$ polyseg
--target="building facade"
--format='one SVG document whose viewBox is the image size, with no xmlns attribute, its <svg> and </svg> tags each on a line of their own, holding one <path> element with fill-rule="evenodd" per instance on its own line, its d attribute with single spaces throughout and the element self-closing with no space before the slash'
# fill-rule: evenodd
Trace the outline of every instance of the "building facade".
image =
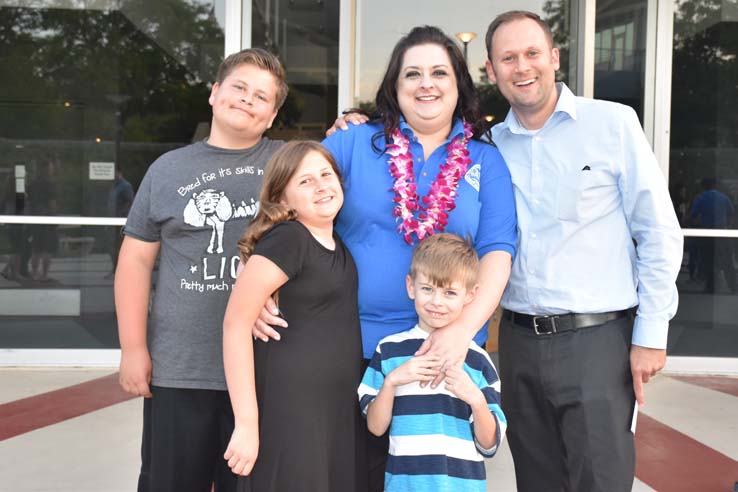
<svg viewBox="0 0 738 492">
<path fill-rule="evenodd" d="M 508 9 L 535 10 L 551 24 L 563 58 L 559 76 L 576 94 L 617 101 L 635 108 L 669 183 L 672 199 L 686 236 L 683 268 L 679 276 L 680 306 L 669 333 L 669 368 L 697 372 L 738 373 L 738 88 L 738 0 L 421 0 L 29 0 L 0 1 L 0 268 L 0 365 L 116 365 L 119 355 L 113 297 L 113 276 L 122 227 L 131 200 L 148 166 L 162 153 L 208 136 L 210 120 L 209 91 L 222 56 L 248 46 L 261 46 L 279 55 L 287 69 L 290 94 L 270 133 L 273 138 L 320 138 L 343 108 L 370 106 L 394 43 L 415 24 L 436 25 L 461 39 L 490 124 L 503 120 L 509 107 L 484 75 L 484 33 L 493 16 Z"/>
</svg>

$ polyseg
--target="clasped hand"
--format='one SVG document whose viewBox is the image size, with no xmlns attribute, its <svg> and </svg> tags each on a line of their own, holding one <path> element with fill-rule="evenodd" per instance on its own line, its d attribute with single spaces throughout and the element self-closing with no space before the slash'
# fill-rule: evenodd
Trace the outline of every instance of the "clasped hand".
<svg viewBox="0 0 738 492">
<path fill-rule="evenodd" d="M 469 341 L 450 325 L 444 328 L 438 329 L 431 333 L 415 354 L 416 356 L 420 355 L 431 354 L 437 355 L 441 363 L 441 368 L 439 374 L 431 381 L 431 387 L 435 389 L 445 378 L 445 369 L 465 360 L 469 347 Z M 421 382 L 421 386 L 425 386 L 428 382 Z"/>
<path fill-rule="evenodd" d="M 233 432 L 231 439 L 224 454 L 224 458 L 227 462 L 232 472 L 239 475 L 249 475 L 254 467 L 258 454 L 259 444 L 258 431 L 254 432 L 249 432 L 242 426 L 236 425 Z"/>
</svg>

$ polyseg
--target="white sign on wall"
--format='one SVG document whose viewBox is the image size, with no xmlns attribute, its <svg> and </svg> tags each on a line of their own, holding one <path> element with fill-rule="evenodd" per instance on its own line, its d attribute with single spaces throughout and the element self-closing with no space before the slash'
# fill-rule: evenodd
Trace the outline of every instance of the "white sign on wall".
<svg viewBox="0 0 738 492">
<path fill-rule="evenodd" d="M 115 162 L 94 162 L 90 161 L 89 164 L 89 180 L 114 180 L 115 174 Z"/>
<path fill-rule="evenodd" d="M 16 187 L 15 192 L 20 194 L 25 193 L 26 165 L 15 165 L 15 179 Z"/>
</svg>

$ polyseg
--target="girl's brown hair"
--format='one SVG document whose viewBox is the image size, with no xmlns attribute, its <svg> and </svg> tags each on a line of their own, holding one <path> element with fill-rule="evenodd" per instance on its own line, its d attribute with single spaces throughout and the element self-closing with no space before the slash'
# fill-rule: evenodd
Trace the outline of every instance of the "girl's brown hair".
<svg viewBox="0 0 738 492">
<path fill-rule="evenodd" d="M 333 157 L 325 147 L 316 141 L 298 140 L 287 143 L 274 153 L 267 165 L 262 185 L 259 202 L 259 210 L 238 243 L 242 263 L 247 261 L 257 243 L 269 229 L 278 223 L 297 219 L 296 212 L 282 202 L 285 188 L 306 156 L 311 152 L 316 152 L 326 159 L 340 180 L 341 174 Z"/>
</svg>

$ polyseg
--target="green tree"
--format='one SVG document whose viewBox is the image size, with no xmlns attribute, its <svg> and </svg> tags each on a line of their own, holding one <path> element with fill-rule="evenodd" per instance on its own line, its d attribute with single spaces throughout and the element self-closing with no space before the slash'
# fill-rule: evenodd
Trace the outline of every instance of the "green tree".
<svg viewBox="0 0 738 492">
<path fill-rule="evenodd" d="M 0 45 L 10 47 L 0 52 L 0 79 L 4 82 L 0 101 L 0 134 L 7 140 L 0 140 L 0 167 L 11 167 L 20 162 L 33 172 L 34 164 L 50 157 L 60 161 L 58 178 L 64 198 L 61 213 L 100 215 L 98 208 L 106 193 L 105 184 L 86 180 L 87 162 L 94 160 L 114 161 L 126 170 L 126 176 L 136 185 L 150 163 L 163 152 L 191 142 L 198 122 L 210 123 L 210 109 L 207 102 L 210 85 L 222 56 L 223 32 L 215 20 L 211 6 L 194 0 L 121 1 L 117 9 L 103 10 L 0 7 Z"/>
</svg>

